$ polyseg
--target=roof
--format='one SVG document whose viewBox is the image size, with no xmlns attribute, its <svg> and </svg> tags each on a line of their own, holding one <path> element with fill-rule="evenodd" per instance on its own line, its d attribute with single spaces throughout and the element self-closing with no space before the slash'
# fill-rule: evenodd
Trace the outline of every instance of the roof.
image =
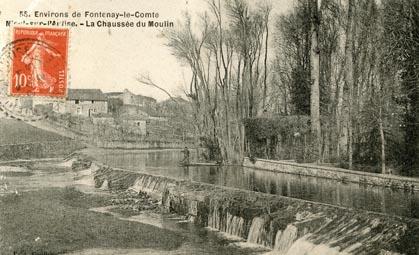
<svg viewBox="0 0 419 255">
<path fill-rule="evenodd" d="M 152 97 L 146 96 L 144 96 L 140 94 L 135 94 L 129 90 L 128 89 L 124 89 L 124 92 L 122 93 L 127 93 L 138 98 L 140 98 L 150 101 L 156 102 L 157 100 Z"/>
<path fill-rule="evenodd" d="M 105 101 L 108 99 L 107 98 L 100 89 L 69 89 L 67 99 L 70 100 L 84 100 L 88 101 L 89 100 L 101 101 Z"/>
<path fill-rule="evenodd" d="M 108 92 L 103 94 L 107 95 L 106 96 L 110 97 L 119 96 L 123 94 L 123 92 Z"/>
<path fill-rule="evenodd" d="M 157 100 L 152 97 L 140 95 L 136 95 L 150 101 L 157 102 Z"/>
</svg>

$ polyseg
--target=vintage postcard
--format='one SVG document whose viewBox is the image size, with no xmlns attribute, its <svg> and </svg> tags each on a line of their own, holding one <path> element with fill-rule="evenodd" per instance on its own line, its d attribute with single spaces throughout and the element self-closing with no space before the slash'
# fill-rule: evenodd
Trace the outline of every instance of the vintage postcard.
<svg viewBox="0 0 419 255">
<path fill-rule="evenodd" d="M 138 254 L 211 255 L 419 255 L 419 3 L 412 0 L 29 0 L 2 0 L 0 8 L 0 255 L 134 255 Z"/>
</svg>

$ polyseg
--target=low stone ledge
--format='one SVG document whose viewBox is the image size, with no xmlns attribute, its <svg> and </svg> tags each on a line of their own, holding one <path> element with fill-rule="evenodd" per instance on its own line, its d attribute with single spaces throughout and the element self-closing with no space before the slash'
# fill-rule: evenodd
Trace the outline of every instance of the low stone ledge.
<svg viewBox="0 0 419 255">
<path fill-rule="evenodd" d="M 370 185 L 390 187 L 392 188 L 410 190 L 419 190 L 419 179 L 407 177 L 364 172 L 350 170 L 324 166 L 319 166 L 311 164 L 302 164 L 289 161 L 278 161 L 262 159 L 257 159 L 253 164 L 248 157 L 244 157 L 243 166 L 246 167 L 277 172 L 300 175 L 332 179 L 344 182 L 350 182 Z"/>
</svg>

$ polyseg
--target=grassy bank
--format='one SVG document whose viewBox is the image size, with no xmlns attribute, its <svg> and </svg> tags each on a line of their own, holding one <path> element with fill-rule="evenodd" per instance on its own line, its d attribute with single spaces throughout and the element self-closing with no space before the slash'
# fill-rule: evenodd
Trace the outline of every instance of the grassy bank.
<svg viewBox="0 0 419 255">
<path fill-rule="evenodd" d="M 58 134 L 40 129 L 32 126 L 22 121 L 10 119 L 0 119 L 0 160 L 9 160 L 22 159 L 37 158 L 60 157 L 67 155 L 72 152 L 85 147 L 85 146 L 76 141 Z"/>
<path fill-rule="evenodd" d="M 34 127 L 22 121 L 15 120 L 11 119 L 0 119 L 0 144 L 30 143 L 39 142 L 58 141 L 64 138 L 60 135 L 37 128 Z"/>
<path fill-rule="evenodd" d="M 88 211 L 88 208 L 108 205 L 109 197 L 104 197 L 82 193 L 72 188 L 64 189 L 45 189 L 34 192 L 15 195 L 8 195 L 0 198 L 0 254 L 49 254 L 57 254 L 96 247 L 107 248 L 141 248 L 172 249 L 177 247 L 183 242 L 182 237 L 172 232 L 147 225 L 119 220 L 112 216 Z"/>
</svg>

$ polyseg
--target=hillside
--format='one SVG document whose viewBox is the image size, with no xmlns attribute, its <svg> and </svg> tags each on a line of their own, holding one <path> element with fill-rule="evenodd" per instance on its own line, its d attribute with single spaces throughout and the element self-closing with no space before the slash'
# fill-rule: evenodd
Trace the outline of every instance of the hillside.
<svg viewBox="0 0 419 255">
<path fill-rule="evenodd" d="M 55 133 L 50 132 L 39 129 L 32 126 L 22 121 L 11 119 L 0 119 L 0 145 L 10 144 L 31 143 L 36 142 L 40 142 L 59 141 L 65 138 Z"/>
<path fill-rule="evenodd" d="M 0 119 L 0 160 L 32 159 L 36 158 L 40 158 L 63 157 L 77 150 L 86 147 L 78 141 L 47 131 L 34 127 L 22 121 L 10 119 Z"/>
</svg>

